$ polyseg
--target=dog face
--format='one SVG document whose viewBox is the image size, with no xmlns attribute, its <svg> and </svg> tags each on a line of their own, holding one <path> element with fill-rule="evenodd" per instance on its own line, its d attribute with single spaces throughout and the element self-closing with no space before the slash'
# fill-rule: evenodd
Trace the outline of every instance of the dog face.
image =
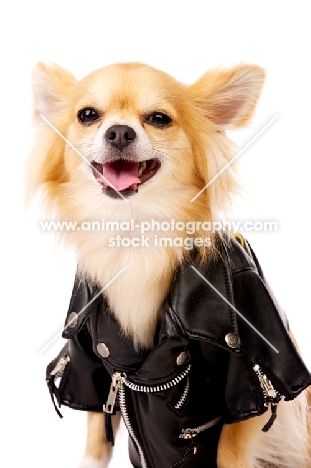
<svg viewBox="0 0 311 468">
<path fill-rule="evenodd" d="M 251 116 L 260 92 L 264 78 L 264 71 L 256 66 L 242 65 L 229 70 L 217 70 L 208 72 L 192 85 L 184 85 L 165 73 L 143 64 L 133 63 L 112 65 L 94 72 L 80 81 L 56 65 L 49 66 L 41 63 L 36 66 L 33 79 L 36 117 L 40 128 L 39 137 L 32 159 L 30 185 L 34 189 L 45 186 L 48 200 L 53 205 L 58 205 L 60 218 L 69 220 L 73 217 L 81 221 L 90 218 L 99 219 L 106 215 L 120 218 L 144 213 L 149 218 L 169 217 L 184 221 L 188 220 L 213 219 L 219 210 L 223 210 L 235 187 L 235 180 L 231 168 L 223 172 L 193 204 L 191 200 L 207 183 L 219 173 L 232 157 L 232 146 L 224 130 L 240 127 L 246 124 Z M 60 202 L 66 195 L 66 207 Z"/>
<path fill-rule="evenodd" d="M 189 178 L 193 171 L 190 139 L 185 130 L 187 126 L 182 115 L 182 108 L 188 105 L 180 88 L 174 80 L 165 74 L 144 66 L 132 64 L 108 67 L 87 77 L 80 85 L 88 91 L 79 96 L 73 107 L 74 119 L 68 128 L 68 138 L 77 146 L 84 149 L 84 153 L 91 164 L 89 174 L 105 197 L 111 197 L 122 202 L 121 194 L 125 197 L 131 197 L 149 190 L 156 190 L 174 183 L 172 175 L 179 180 L 178 185 L 190 183 Z M 183 164 L 187 169 L 186 173 L 176 170 L 177 163 Z"/>
</svg>

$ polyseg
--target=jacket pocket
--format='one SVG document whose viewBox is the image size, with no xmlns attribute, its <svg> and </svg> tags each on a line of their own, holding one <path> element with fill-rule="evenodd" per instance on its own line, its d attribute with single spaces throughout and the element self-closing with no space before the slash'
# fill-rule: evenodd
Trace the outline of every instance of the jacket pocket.
<svg viewBox="0 0 311 468">
<path fill-rule="evenodd" d="M 191 369 L 191 364 L 189 364 L 176 375 L 164 383 L 155 384 L 151 385 L 143 385 L 137 384 L 133 381 L 129 380 L 124 374 L 122 377 L 122 381 L 126 386 L 132 390 L 137 392 L 152 393 L 156 393 L 163 392 L 177 385 L 187 377 Z"/>
<path fill-rule="evenodd" d="M 179 437 L 181 439 L 189 439 L 193 440 L 196 436 L 205 431 L 216 425 L 216 424 L 220 422 L 221 418 L 221 416 L 220 416 L 208 421 L 208 422 L 193 428 L 190 427 L 182 429 L 182 430 Z"/>
</svg>

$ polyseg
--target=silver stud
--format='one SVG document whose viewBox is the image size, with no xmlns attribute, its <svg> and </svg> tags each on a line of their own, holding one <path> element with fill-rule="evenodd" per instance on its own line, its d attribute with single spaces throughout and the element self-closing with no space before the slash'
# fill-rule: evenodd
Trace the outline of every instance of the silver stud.
<svg viewBox="0 0 311 468">
<path fill-rule="evenodd" d="M 98 343 L 97 346 L 97 350 L 100 355 L 104 358 L 106 358 L 108 357 L 110 353 L 108 347 L 104 344 L 106 343 Z"/>
<path fill-rule="evenodd" d="M 225 336 L 225 340 L 227 344 L 230 348 L 237 348 L 239 345 L 239 337 L 234 333 L 229 333 Z"/>
<path fill-rule="evenodd" d="M 182 352 L 177 356 L 176 361 L 177 365 L 179 365 L 179 366 L 184 364 L 187 358 L 187 353 L 184 351 Z"/>
<path fill-rule="evenodd" d="M 69 316 L 67 321 L 69 328 L 75 328 L 78 322 L 78 314 L 75 312 L 71 312 Z"/>
</svg>

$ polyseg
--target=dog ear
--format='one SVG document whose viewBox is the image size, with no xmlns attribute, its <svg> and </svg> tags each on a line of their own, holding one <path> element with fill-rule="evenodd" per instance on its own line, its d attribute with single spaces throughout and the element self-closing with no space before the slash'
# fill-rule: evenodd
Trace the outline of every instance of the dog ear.
<svg viewBox="0 0 311 468">
<path fill-rule="evenodd" d="M 226 129 L 233 129 L 245 126 L 252 116 L 257 101 L 261 92 L 265 77 L 265 71 L 257 65 L 244 65 L 242 64 L 231 69 L 218 69 L 209 71 L 204 75 L 190 87 L 191 94 L 198 106 L 203 109 L 205 115 L 216 124 L 222 126 Z"/>
<path fill-rule="evenodd" d="M 51 119 L 57 114 L 65 109 L 68 109 L 69 105 L 70 88 L 76 83 L 74 76 L 56 64 L 50 63 L 39 62 L 35 67 L 33 71 L 32 80 L 35 110 L 36 114 L 41 114 L 47 118 Z"/>
</svg>

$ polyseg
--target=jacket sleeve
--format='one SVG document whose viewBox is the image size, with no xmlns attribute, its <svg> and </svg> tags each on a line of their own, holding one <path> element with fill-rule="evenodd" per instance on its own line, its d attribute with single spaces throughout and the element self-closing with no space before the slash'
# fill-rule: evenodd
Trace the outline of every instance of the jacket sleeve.
<svg viewBox="0 0 311 468">
<path fill-rule="evenodd" d="M 229 422 L 234 422 L 266 411 L 270 406 L 276 410 L 277 404 L 281 399 L 292 400 L 311 384 L 311 376 L 296 348 L 291 338 L 287 318 L 277 302 L 265 279 L 258 261 L 247 242 L 243 248 L 233 240 L 233 248 L 227 252 L 231 264 L 234 304 L 240 315 L 237 316 L 239 335 L 242 348 L 242 356 L 230 354 L 226 392 L 226 398 Z M 265 386 L 264 381 L 271 384 L 270 395 Z"/>
<path fill-rule="evenodd" d="M 87 284 L 76 281 L 71 300 L 63 333 L 63 337 L 68 338 L 67 342 L 57 357 L 48 365 L 46 378 L 49 390 L 57 413 L 61 416 L 57 406 L 65 405 L 75 409 L 90 411 L 102 411 L 109 391 L 111 380 L 109 373 L 105 369 L 101 360 L 94 352 L 92 346 L 92 339 L 88 329 L 89 316 L 92 311 L 92 307 L 96 306 L 96 301 L 88 305 L 94 293 Z"/>
</svg>

